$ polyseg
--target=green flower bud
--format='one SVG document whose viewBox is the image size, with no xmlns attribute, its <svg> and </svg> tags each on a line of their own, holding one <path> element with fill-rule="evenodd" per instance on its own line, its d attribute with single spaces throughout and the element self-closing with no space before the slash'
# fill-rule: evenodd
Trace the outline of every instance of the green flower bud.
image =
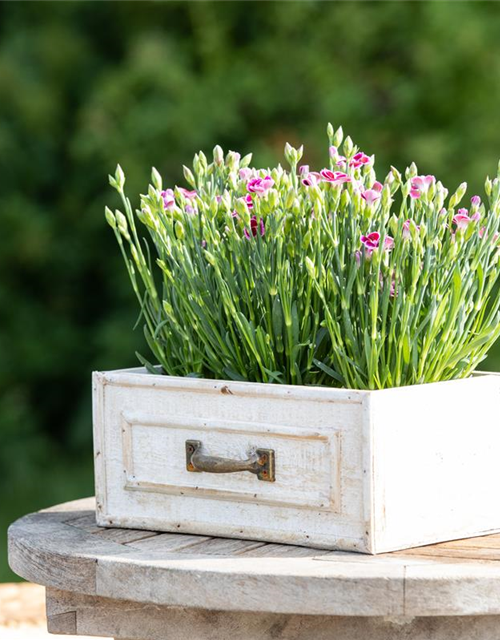
<svg viewBox="0 0 500 640">
<path fill-rule="evenodd" d="M 161 191 L 162 189 L 162 178 L 160 174 L 157 170 L 157 169 L 153 167 L 152 170 L 151 177 L 152 183 L 157 190 Z"/>
<path fill-rule="evenodd" d="M 226 157 L 226 164 L 229 168 L 231 170 L 236 170 L 239 168 L 240 158 L 240 154 L 237 153 L 233 151 L 229 151 Z"/>
<path fill-rule="evenodd" d="M 343 145 L 343 149 L 345 156 L 349 158 L 351 155 L 353 151 L 354 146 L 351 138 L 348 136 L 345 140 Z"/>
<path fill-rule="evenodd" d="M 106 206 L 105 209 L 105 217 L 108 224 L 114 229 L 116 229 L 116 219 L 112 211 Z"/>
<path fill-rule="evenodd" d="M 251 162 L 252 158 L 252 153 L 249 153 L 242 158 L 240 162 L 240 168 L 245 168 L 249 166 Z"/>
<path fill-rule="evenodd" d="M 268 202 L 271 209 L 275 209 L 278 206 L 279 202 L 279 194 L 277 190 L 275 189 L 271 189 L 268 193 Z"/>
<path fill-rule="evenodd" d="M 184 178 L 189 185 L 195 188 L 196 186 L 196 181 L 192 172 L 187 166 L 183 165 L 183 172 Z"/>
<path fill-rule="evenodd" d="M 310 277 L 314 279 L 316 276 L 316 271 L 315 266 L 312 260 L 308 257 L 305 258 L 305 263 L 306 269 Z"/>
<path fill-rule="evenodd" d="M 120 165 L 118 163 L 115 173 L 115 177 L 116 187 L 118 191 L 122 191 L 124 187 L 125 181 L 125 176 L 123 171 Z"/>
<path fill-rule="evenodd" d="M 485 192 L 487 196 L 490 196 L 492 191 L 492 182 L 490 178 L 488 177 L 487 176 L 485 183 Z"/>
<path fill-rule="evenodd" d="M 205 172 L 208 166 L 208 162 L 206 156 L 203 151 L 200 151 L 198 155 L 198 160 L 200 169 L 204 172 Z"/>
<path fill-rule="evenodd" d="M 327 134 L 329 141 L 330 144 L 333 144 L 334 129 L 332 124 L 330 123 L 328 123 L 327 128 Z"/>
<path fill-rule="evenodd" d="M 381 198 L 381 203 L 383 207 L 386 207 L 390 205 L 392 201 L 391 194 L 391 189 L 389 185 L 385 185 L 383 188 Z"/>
<path fill-rule="evenodd" d="M 185 236 L 185 231 L 182 222 L 178 221 L 176 221 L 175 226 L 175 234 L 178 240 L 183 240 Z"/>
<path fill-rule="evenodd" d="M 140 262 L 139 255 L 136 249 L 135 245 L 132 244 L 131 247 L 131 251 L 132 257 L 136 265 L 140 266 Z"/>
<path fill-rule="evenodd" d="M 332 142 L 333 146 L 339 147 L 341 145 L 343 138 L 343 128 L 340 126 L 335 133 Z"/>
<path fill-rule="evenodd" d="M 224 164 L 224 154 L 222 148 L 218 145 L 216 145 L 213 150 L 213 155 L 214 163 L 218 166 L 220 166 Z"/>
<path fill-rule="evenodd" d="M 285 202 L 285 208 L 289 210 L 292 206 L 295 198 L 295 192 L 293 188 L 290 188 L 287 193 L 286 195 Z"/>
<path fill-rule="evenodd" d="M 124 214 L 118 210 L 115 211 L 115 216 L 119 231 L 126 239 L 130 239 L 128 228 L 127 220 Z"/>
<path fill-rule="evenodd" d="M 451 197 L 449 203 L 449 208 L 453 208 L 460 203 L 466 192 L 467 188 L 467 184 L 468 183 L 464 182 L 459 185 L 459 186 L 456 191 Z"/>
<path fill-rule="evenodd" d="M 216 257 L 211 253 L 207 250 L 205 250 L 204 253 L 205 256 L 210 265 L 215 266 L 216 262 Z"/>
<path fill-rule="evenodd" d="M 342 192 L 340 200 L 340 205 L 342 209 L 346 209 L 349 205 L 351 202 L 351 197 L 347 189 L 343 189 Z"/>
<path fill-rule="evenodd" d="M 415 163 L 413 161 L 410 166 L 406 169 L 405 174 L 407 180 L 409 180 L 412 178 L 416 177 L 418 174 L 418 169 Z"/>
</svg>

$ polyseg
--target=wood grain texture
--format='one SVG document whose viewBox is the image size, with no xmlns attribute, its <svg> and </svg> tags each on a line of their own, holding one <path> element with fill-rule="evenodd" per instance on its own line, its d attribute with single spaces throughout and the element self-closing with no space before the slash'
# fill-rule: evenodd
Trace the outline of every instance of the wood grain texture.
<svg viewBox="0 0 500 640">
<path fill-rule="evenodd" d="M 327 616 L 408 616 L 483 615 L 500 614 L 500 564 L 498 560 L 499 534 L 480 538 L 477 547 L 472 547 L 473 540 L 443 544 L 414 550 L 372 556 L 347 552 L 323 552 L 303 547 L 171 534 L 151 534 L 138 540 L 134 535 L 145 535 L 144 531 L 132 532 L 132 539 L 120 537 L 122 530 L 106 530 L 118 532 L 115 540 L 102 540 L 103 529 L 93 527 L 92 501 L 79 501 L 25 517 L 9 529 L 10 562 L 13 569 L 27 579 L 60 590 L 149 605 L 184 607 L 208 610 Z M 58 623 L 62 627 L 67 622 L 62 617 Z M 69 612 L 53 611 L 53 616 Z"/>
<path fill-rule="evenodd" d="M 286 615 L 273 613 L 252 613 L 202 610 L 149 605 L 49 590 L 46 597 L 50 619 L 74 621 L 74 627 L 80 635 L 97 635 L 112 636 L 117 640 L 233 640 L 238 637 L 247 640 L 355 640 L 361 638 L 377 640 L 451 640 L 494 640 L 500 636 L 500 616 L 399 618 L 388 618 Z M 63 626 L 58 633 L 66 633 Z"/>
<path fill-rule="evenodd" d="M 463 380 L 376 391 L 365 391 L 190 379 L 148 374 L 142 368 L 94 374 L 94 420 L 98 525 L 232 538 L 374 554 L 500 531 L 500 503 L 496 495 L 500 480 L 499 376 L 482 374 Z M 272 449 L 276 456 L 276 482 L 262 482 L 247 472 L 229 474 L 191 473 L 186 469 L 185 441 L 201 440 L 204 454 L 244 460 L 255 447 Z"/>
</svg>

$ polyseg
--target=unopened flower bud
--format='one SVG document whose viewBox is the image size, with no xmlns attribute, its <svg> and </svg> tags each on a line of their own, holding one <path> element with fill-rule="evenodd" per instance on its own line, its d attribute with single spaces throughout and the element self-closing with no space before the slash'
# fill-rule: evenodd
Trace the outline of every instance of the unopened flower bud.
<svg viewBox="0 0 500 640">
<path fill-rule="evenodd" d="M 155 188 L 160 191 L 162 190 L 162 178 L 160 174 L 154 166 L 152 169 L 151 177 L 152 183 Z"/>
<path fill-rule="evenodd" d="M 249 166 L 251 162 L 252 158 L 252 153 L 249 153 L 242 158 L 240 162 L 240 166 L 241 168 L 245 168 Z"/>
<path fill-rule="evenodd" d="M 306 256 L 305 261 L 305 265 L 308 273 L 311 278 L 315 278 L 316 274 L 316 271 L 314 263 L 308 256 Z"/>
<path fill-rule="evenodd" d="M 226 163 L 228 167 L 232 170 L 236 170 L 238 169 L 241 158 L 240 154 L 238 153 L 233 151 L 229 151 L 226 157 Z"/>
<path fill-rule="evenodd" d="M 188 167 L 184 165 L 183 168 L 183 172 L 184 178 L 189 185 L 193 187 L 196 187 L 196 182 L 194 176 L 192 172 Z"/>
<path fill-rule="evenodd" d="M 295 192 L 293 188 L 292 188 L 288 190 L 285 201 L 285 208 L 289 210 L 292 206 L 295 198 Z"/>
<path fill-rule="evenodd" d="M 449 203 L 449 208 L 453 208 L 460 203 L 466 192 L 467 188 L 467 184 L 468 183 L 464 182 L 459 185 L 459 186 L 456 191 L 451 197 Z"/>
<path fill-rule="evenodd" d="M 351 137 L 349 136 L 345 139 L 343 147 L 344 154 L 349 158 L 351 155 L 354 147 Z M 339 145 L 334 145 L 337 146 Z"/>
<path fill-rule="evenodd" d="M 175 226 L 175 233 L 176 237 L 180 240 L 184 239 L 185 235 L 185 231 L 182 222 L 178 221 L 176 221 Z"/>
<path fill-rule="evenodd" d="M 338 147 L 342 144 L 343 138 L 343 128 L 340 126 L 335 133 L 333 138 L 332 141 L 332 145 L 336 147 Z"/>
<path fill-rule="evenodd" d="M 214 163 L 218 166 L 220 166 L 224 164 L 224 154 L 222 148 L 218 145 L 216 145 L 213 150 L 213 157 Z"/>
<path fill-rule="evenodd" d="M 119 230 L 122 235 L 128 239 L 129 237 L 127 220 L 124 214 L 118 210 L 115 210 L 115 217 L 118 227 Z"/>
<path fill-rule="evenodd" d="M 114 229 L 116 229 L 116 220 L 114 215 L 112 211 L 107 207 L 105 207 L 105 217 L 108 224 Z"/>
</svg>

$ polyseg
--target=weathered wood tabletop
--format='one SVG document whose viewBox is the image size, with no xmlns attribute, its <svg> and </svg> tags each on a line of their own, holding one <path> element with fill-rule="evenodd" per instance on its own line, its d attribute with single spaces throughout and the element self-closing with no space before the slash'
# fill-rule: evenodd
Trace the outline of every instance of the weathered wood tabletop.
<svg viewBox="0 0 500 640">
<path fill-rule="evenodd" d="M 12 569 L 25 579 L 47 586 L 48 627 L 52 633 L 90 635 L 143 640 L 224 640 L 237 637 L 247 640 L 283 639 L 290 640 L 344 640 L 361 637 L 379 640 L 446 638 L 473 640 L 500 640 L 500 534 L 375 556 L 238 540 L 136 530 L 108 529 L 96 527 L 93 498 L 57 506 L 25 517 L 13 524 L 9 531 L 9 558 Z"/>
</svg>

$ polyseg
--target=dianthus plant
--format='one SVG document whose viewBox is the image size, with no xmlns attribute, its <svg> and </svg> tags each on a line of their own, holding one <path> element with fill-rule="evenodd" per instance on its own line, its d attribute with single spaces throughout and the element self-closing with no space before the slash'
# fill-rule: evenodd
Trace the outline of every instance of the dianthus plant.
<svg viewBox="0 0 500 640">
<path fill-rule="evenodd" d="M 120 166 L 110 181 L 122 198 L 123 211 L 106 209 L 106 218 L 116 234 L 141 311 L 147 342 L 163 374 L 286 384 L 341 386 L 354 389 L 376 389 L 467 377 L 484 357 L 500 332 L 500 295 L 496 286 L 499 274 L 500 178 L 486 179 L 486 201 L 475 195 L 463 206 L 467 185 L 463 182 L 452 196 L 433 175 L 420 175 L 413 163 L 402 176 L 394 167 L 381 182 L 375 176 L 374 157 L 365 154 L 329 124 L 329 165 L 317 172 L 300 163 L 303 150 L 285 146 L 285 157 L 290 168 L 251 169 L 251 158 L 231 151 L 226 155 L 216 146 L 211 164 L 202 152 L 194 156 L 193 170 L 184 167 L 185 187 L 165 188 L 158 172 L 153 168 L 152 183 L 135 213 L 124 191 L 125 178 Z M 137 356 L 151 371 L 152 367 L 144 357 Z M 146 230 L 150 240 L 140 237 Z"/>
</svg>

